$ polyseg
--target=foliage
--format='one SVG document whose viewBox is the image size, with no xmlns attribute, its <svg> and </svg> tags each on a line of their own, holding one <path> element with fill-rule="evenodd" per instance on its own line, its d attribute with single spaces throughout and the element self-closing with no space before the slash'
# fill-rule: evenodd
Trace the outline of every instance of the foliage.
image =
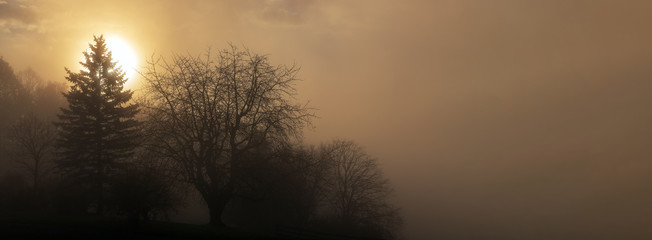
<svg viewBox="0 0 652 240">
<path fill-rule="evenodd" d="M 69 91 L 63 94 L 68 102 L 68 108 L 62 108 L 59 120 L 56 124 L 60 130 L 57 144 L 60 155 L 57 163 L 62 172 L 77 180 L 93 183 L 96 187 L 98 211 L 101 213 L 103 209 L 103 198 L 104 186 L 108 179 L 119 166 L 120 161 L 131 156 L 136 145 L 137 132 L 136 127 L 138 123 L 134 118 L 138 111 L 138 105 L 129 103 L 132 96 L 132 91 L 123 89 L 124 83 L 128 80 L 124 77 L 124 73 L 113 61 L 111 55 L 106 46 L 104 37 L 94 37 L 95 44 L 89 44 L 90 52 L 84 52 L 85 61 L 80 63 L 84 69 L 78 73 L 74 73 L 67 69 L 67 79 L 71 84 Z"/>
</svg>

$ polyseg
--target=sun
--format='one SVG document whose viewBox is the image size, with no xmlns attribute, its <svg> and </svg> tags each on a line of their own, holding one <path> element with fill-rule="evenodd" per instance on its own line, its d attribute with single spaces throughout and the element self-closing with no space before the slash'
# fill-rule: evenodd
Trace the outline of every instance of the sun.
<svg viewBox="0 0 652 240">
<path fill-rule="evenodd" d="M 107 38 L 106 43 L 109 50 L 111 51 L 113 60 L 117 62 L 117 66 L 120 66 L 125 73 L 125 76 L 128 80 L 127 85 L 130 81 L 134 77 L 138 66 L 138 58 L 136 53 L 130 45 L 126 41 L 121 38 L 117 36 L 111 36 Z"/>
</svg>

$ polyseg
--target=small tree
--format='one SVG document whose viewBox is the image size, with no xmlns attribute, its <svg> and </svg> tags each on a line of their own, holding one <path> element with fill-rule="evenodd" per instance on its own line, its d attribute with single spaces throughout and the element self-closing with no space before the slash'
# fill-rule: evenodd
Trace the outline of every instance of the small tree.
<svg viewBox="0 0 652 240">
<path fill-rule="evenodd" d="M 112 59 L 111 53 L 107 48 L 104 37 L 94 37 L 94 44 L 89 44 L 90 52 L 84 52 L 85 61 L 80 63 L 84 69 L 75 74 L 66 68 L 68 74 L 66 78 L 71 84 L 70 90 L 64 95 L 68 102 L 68 108 L 61 108 L 62 113 L 58 115 L 59 120 L 56 124 L 60 130 L 60 137 L 57 142 L 60 154 L 58 166 L 63 172 L 74 179 L 90 183 L 95 186 L 97 210 L 100 215 L 103 211 L 103 195 L 107 179 L 118 166 L 120 161 L 132 155 L 136 142 L 137 133 L 136 128 L 138 124 L 134 118 L 138 111 L 138 106 L 129 102 L 132 97 L 132 91 L 123 89 L 124 84 L 127 80 L 124 73 Z"/>
<path fill-rule="evenodd" d="M 323 146 L 321 150 L 331 162 L 330 169 L 329 193 L 327 198 L 335 214 L 337 225 L 345 232 L 355 232 L 374 237 L 395 238 L 401 222 L 397 209 L 388 202 L 392 192 L 388 181 L 384 176 L 376 160 L 367 154 L 362 147 L 352 141 L 336 140 L 331 144 Z"/>
<path fill-rule="evenodd" d="M 56 138 L 56 134 L 55 130 L 50 123 L 42 120 L 32 114 L 30 114 L 21 119 L 13 126 L 11 134 L 11 141 L 15 144 L 17 152 L 17 157 L 16 161 L 20 167 L 27 171 L 31 177 L 34 191 L 38 191 L 39 184 L 41 177 L 48 173 L 52 166 L 50 165 L 54 147 L 54 142 Z"/>
<path fill-rule="evenodd" d="M 184 179 L 195 186 L 207 204 L 210 210 L 210 223 L 214 225 L 223 225 L 221 217 L 226 205 L 238 190 L 238 181 L 247 175 L 247 171 L 238 170 L 243 163 L 243 158 L 250 152 L 264 144 L 274 144 L 285 140 L 299 133 L 303 126 L 308 123 L 312 115 L 307 107 L 292 102 L 295 92 L 294 85 L 298 68 L 291 66 L 275 66 L 270 64 L 267 56 L 255 54 L 247 50 L 240 50 L 232 45 L 231 49 L 220 51 L 218 55 L 214 58 L 208 54 L 204 57 L 182 56 L 174 56 L 171 62 L 152 62 L 144 75 L 149 96 L 148 114 L 151 125 L 150 132 L 157 137 L 158 151 L 175 163 Z"/>
</svg>

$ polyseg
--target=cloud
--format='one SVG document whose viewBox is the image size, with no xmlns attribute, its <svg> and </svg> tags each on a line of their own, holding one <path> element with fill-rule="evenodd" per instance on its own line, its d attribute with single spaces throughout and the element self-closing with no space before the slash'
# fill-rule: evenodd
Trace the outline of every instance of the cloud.
<svg viewBox="0 0 652 240">
<path fill-rule="evenodd" d="M 260 17 L 268 21 L 285 23 L 292 24 L 298 24 L 302 23 L 305 19 L 305 13 L 307 9 L 314 1 L 281 0 L 267 0 L 261 9 L 259 9 Z"/>
<path fill-rule="evenodd" d="M 344 30 L 361 25 L 369 14 L 368 2 L 336 1 L 306 0 L 245 0 L 243 1 L 235 1 L 226 3 L 241 17 L 249 23 L 264 27 L 300 27 L 314 31 L 331 31 Z M 375 2 L 375 5 L 381 5 L 381 1 Z"/>
<path fill-rule="evenodd" d="M 10 1 L 2 0 L 0 3 L 0 31 L 6 33 L 19 33 L 23 31 L 32 31 L 37 29 L 38 17 L 35 6 L 31 2 L 25 1 Z"/>
<path fill-rule="evenodd" d="M 31 24 L 37 22 L 37 15 L 34 8 L 23 1 L 0 1 L 0 19 L 7 20 L 11 19 L 19 21 L 26 24 Z"/>
<path fill-rule="evenodd" d="M 308 14 L 309 8 L 316 2 L 311 0 L 304 1 L 292 0 L 265 0 L 263 1 L 240 1 L 233 3 L 234 8 L 245 16 L 249 21 L 260 24 L 298 25 L 305 22 Z"/>
</svg>

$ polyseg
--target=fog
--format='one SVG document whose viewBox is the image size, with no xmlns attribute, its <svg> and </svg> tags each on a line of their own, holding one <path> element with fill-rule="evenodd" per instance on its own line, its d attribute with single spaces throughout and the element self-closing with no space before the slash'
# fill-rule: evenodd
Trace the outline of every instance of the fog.
<svg viewBox="0 0 652 240">
<path fill-rule="evenodd" d="M 395 190 L 395 203 L 402 208 L 405 238 L 412 239 L 646 239 L 651 238 L 652 193 L 649 183 L 652 179 L 652 112 L 649 104 L 652 100 L 652 32 L 650 28 L 652 3 L 645 1 L 412 1 L 359 1 L 279 0 L 253 1 L 14 1 L 0 1 L 0 55 L 16 69 L 31 67 L 45 79 L 65 81 L 64 66 L 74 69 L 93 34 L 119 35 L 132 44 L 142 61 L 153 55 L 168 55 L 174 52 L 200 54 L 210 48 L 219 49 L 230 43 L 269 55 L 272 63 L 300 65 L 299 101 L 309 101 L 319 117 L 304 134 L 306 142 L 316 144 L 340 137 L 355 140 L 380 161 Z"/>
</svg>

